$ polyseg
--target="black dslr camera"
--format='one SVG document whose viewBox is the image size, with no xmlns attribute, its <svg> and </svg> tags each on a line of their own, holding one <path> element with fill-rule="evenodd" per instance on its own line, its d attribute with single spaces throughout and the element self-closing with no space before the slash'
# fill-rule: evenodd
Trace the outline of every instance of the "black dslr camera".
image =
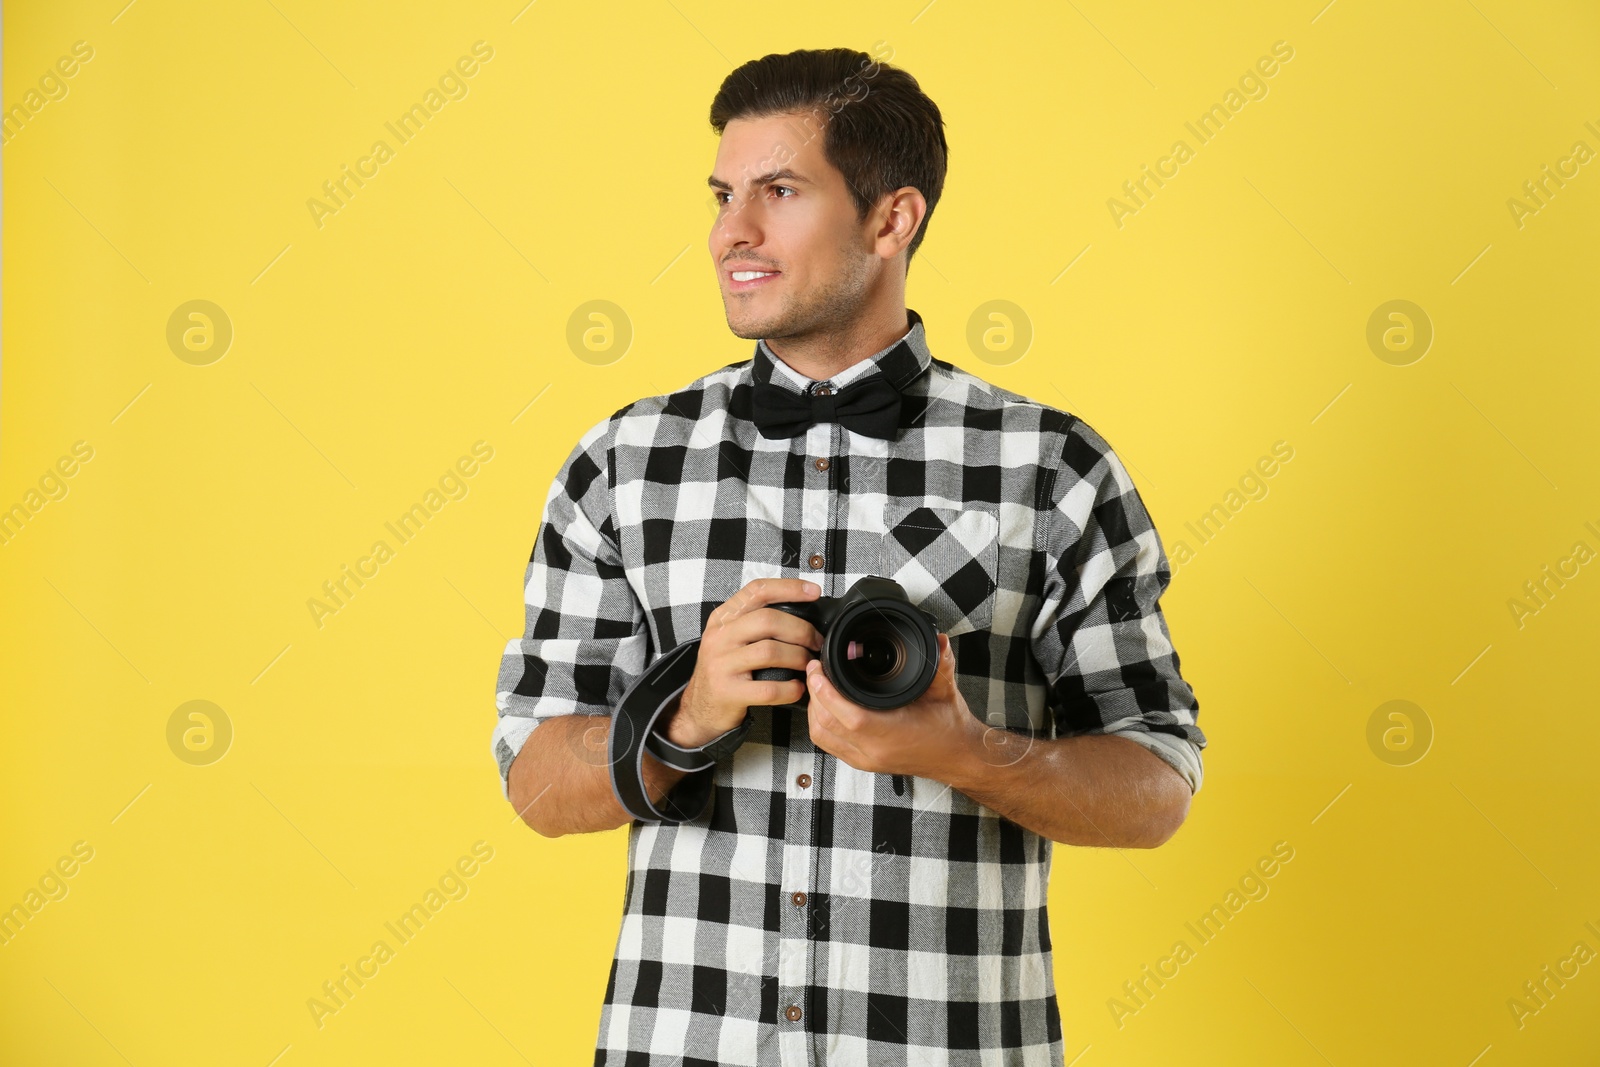
<svg viewBox="0 0 1600 1067">
<path fill-rule="evenodd" d="M 819 658 L 827 678 L 845 697 L 862 706 L 877 710 L 892 710 L 914 702 L 927 690 L 935 676 L 939 657 L 936 621 L 930 614 L 911 602 L 903 588 L 890 578 L 869 575 L 856 582 L 842 597 L 819 597 L 816 601 L 776 603 L 770 606 L 807 620 L 823 635 Z M 805 681 L 805 672 L 782 668 L 765 668 L 752 672 L 753 680 Z M 809 704 L 809 688 L 798 701 L 786 706 L 804 708 Z"/>
</svg>

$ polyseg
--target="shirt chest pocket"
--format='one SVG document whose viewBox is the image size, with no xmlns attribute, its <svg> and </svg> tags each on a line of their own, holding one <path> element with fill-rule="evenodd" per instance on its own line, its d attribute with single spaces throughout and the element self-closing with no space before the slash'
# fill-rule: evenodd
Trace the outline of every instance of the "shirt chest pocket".
<svg viewBox="0 0 1600 1067">
<path fill-rule="evenodd" d="M 996 512 L 979 508 L 957 510 L 891 502 L 885 510 L 885 528 L 880 547 L 880 574 L 898 581 L 912 601 L 933 615 L 943 633 L 953 636 L 970 631 L 987 629 L 993 621 L 999 550 L 999 521 Z"/>
</svg>

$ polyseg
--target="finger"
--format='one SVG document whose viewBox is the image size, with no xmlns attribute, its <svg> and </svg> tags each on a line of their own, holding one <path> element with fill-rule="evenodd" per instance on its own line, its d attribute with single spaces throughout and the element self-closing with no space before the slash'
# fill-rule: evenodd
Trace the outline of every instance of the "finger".
<svg viewBox="0 0 1600 1067">
<path fill-rule="evenodd" d="M 810 690 L 810 698 L 807 705 L 808 717 L 814 729 L 819 729 L 831 735 L 837 735 L 840 731 L 839 723 L 831 711 L 825 696 L 820 696 L 817 689 L 809 686 L 809 677 L 807 685 Z"/>
<path fill-rule="evenodd" d="M 850 741 L 848 733 L 841 722 L 829 709 L 824 700 L 819 700 L 814 690 L 807 706 L 809 732 L 814 743 L 836 757 L 847 760 L 853 759 L 858 761 L 864 758 L 859 748 Z"/>
<path fill-rule="evenodd" d="M 837 692 L 826 679 L 825 672 L 821 669 L 820 661 L 816 661 L 816 665 L 806 664 L 804 685 L 810 696 L 809 705 L 819 709 L 822 715 L 832 720 L 831 705 Z"/>
<path fill-rule="evenodd" d="M 833 685 L 817 660 L 817 666 L 807 666 L 807 685 L 813 701 L 821 700 L 827 713 L 836 724 L 841 733 L 858 729 L 862 722 L 861 715 L 873 713 L 860 710 Z"/>
<path fill-rule="evenodd" d="M 811 622 L 776 608 L 762 606 L 752 609 L 728 624 L 727 636 L 736 644 L 750 644 L 769 637 L 797 646 L 820 650 L 823 636 Z"/>
<path fill-rule="evenodd" d="M 729 703 L 743 704 L 748 707 L 762 707 L 795 704 L 805 695 L 804 682 L 797 680 L 753 680 L 747 675 L 734 680 L 728 687 Z"/>
<path fill-rule="evenodd" d="M 733 672 L 739 674 L 770 668 L 781 668 L 803 671 L 812 657 L 810 649 L 775 639 L 764 639 L 738 648 L 729 656 L 728 663 Z"/>
<path fill-rule="evenodd" d="M 808 602 L 817 599 L 821 592 L 821 586 L 803 579 L 793 578 L 764 578 L 754 580 L 746 584 L 728 603 L 731 608 L 729 620 L 768 604 L 786 602 Z"/>
</svg>

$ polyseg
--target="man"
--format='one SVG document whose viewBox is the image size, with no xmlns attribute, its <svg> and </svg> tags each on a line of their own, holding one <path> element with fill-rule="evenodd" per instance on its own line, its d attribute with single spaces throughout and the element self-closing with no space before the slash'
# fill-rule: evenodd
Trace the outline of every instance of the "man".
<svg viewBox="0 0 1600 1067">
<path fill-rule="evenodd" d="M 1076 417 L 998 388 L 933 356 L 921 315 L 905 306 L 905 274 L 941 192 L 947 151 L 939 111 L 907 73 L 843 49 L 766 56 L 729 74 L 710 109 L 720 143 L 710 184 L 721 207 L 708 240 L 731 330 L 757 342 L 753 357 L 617 411 L 584 434 L 554 479 L 526 577 L 527 633 L 505 650 L 493 743 L 507 797 L 533 829 L 548 837 L 630 824 L 624 913 L 602 1011 L 595 1064 L 1061 1064 L 1063 1047 L 1045 905 L 1052 843 L 1154 848 L 1176 831 L 1201 780 L 1203 736 L 1157 601 L 1171 578 L 1159 538 L 1125 469 L 1099 435 Z M 867 573 L 894 578 L 938 621 L 940 665 L 928 693 L 899 711 L 870 711 L 845 700 L 818 670 L 816 628 L 771 604 L 840 595 Z M 708 810 L 681 823 L 633 821 L 614 794 L 605 753 L 617 701 L 651 661 L 700 637 L 694 673 L 665 728 L 668 740 L 691 749 L 747 725 L 742 743 L 715 764 Z M 686 776 L 647 755 L 643 765 L 652 800 L 667 796 Z M 768 666 L 808 670 L 805 683 L 752 680 Z"/>
</svg>

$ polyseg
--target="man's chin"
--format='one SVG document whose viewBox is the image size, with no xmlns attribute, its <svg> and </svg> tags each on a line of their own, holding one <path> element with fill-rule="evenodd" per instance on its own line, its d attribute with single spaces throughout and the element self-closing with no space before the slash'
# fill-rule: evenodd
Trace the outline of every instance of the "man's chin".
<svg viewBox="0 0 1600 1067">
<path fill-rule="evenodd" d="M 742 339 L 753 340 L 773 336 L 781 321 L 778 317 L 767 315 L 756 315 L 725 305 L 725 315 L 728 326 L 733 335 Z"/>
</svg>

